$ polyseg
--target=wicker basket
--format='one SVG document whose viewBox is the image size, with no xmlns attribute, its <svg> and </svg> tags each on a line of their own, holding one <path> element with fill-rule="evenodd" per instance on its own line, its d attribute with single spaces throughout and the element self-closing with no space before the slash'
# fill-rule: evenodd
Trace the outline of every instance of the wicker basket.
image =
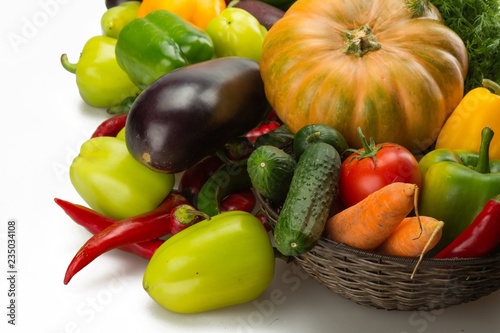
<svg viewBox="0 0 500 333">
<path fill-rule="evenodd" d="M 493 292 L 500 288 L 500 254 L 491 257 L 470 259 L 423 259 L 419 266 L 412 280 L 411 276 L 417 263 L 417 259 L 388 256 L 360 250 L 322 238 L 312 250 L 292 259 L 317 281 L 336 294 L 362 305 L 379 309 L 404 311 L 421 310 L 427 311 L 446 308 L 451 306 L 476 300 Z M 257 193 L 256 194 L 271 227 L 275 224 L 278 216 L 277 210 L 264 198 Z"/>
</svg>

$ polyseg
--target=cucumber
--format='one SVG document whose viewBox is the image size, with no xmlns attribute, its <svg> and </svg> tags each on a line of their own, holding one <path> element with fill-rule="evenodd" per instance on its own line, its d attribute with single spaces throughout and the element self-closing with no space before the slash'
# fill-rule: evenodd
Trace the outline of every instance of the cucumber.
<svg viewBox="0 0 500 333">
<path fill-rule="evenodd" d="M 309 145 L 301 156 L 297 164 L 288 193 L 276 223 L 274 231 L 274 237 L 276 249 L 283 254 L 289 256 L 297 256 L 310 250 L 320 238 L 329 215 L 330 208 L 338 193 L 338 186 L 340 175 L 341 158 L 337 150 L 332 146 L 323 142 L 318 142 Z"/>
<path fill-rule="evenodd" d="M 301 128 L 295 135 L 293 142 L 293 150 L 296 158 L 298 159 L 309 145 L 316 142 L 324 142 L 333 146 L 339 153 L 342 157 L 345 151 L 349 148 L 347 142 L 344 137 L 339 131 L 332 127 L 324 124 L 309 124 Z"/>
<path fill-rule="evenodd" d="M 247 169 L 253 187 L 263 196 L 271 200 L 276 204 L 281 205 L 284 201 L 287 194 L 292 177 L 296 166 L 296 162 L 294 158 L 279 148 L 269 145 L 263 145 L 254 150 L 247 160 Z"/>
</svg>

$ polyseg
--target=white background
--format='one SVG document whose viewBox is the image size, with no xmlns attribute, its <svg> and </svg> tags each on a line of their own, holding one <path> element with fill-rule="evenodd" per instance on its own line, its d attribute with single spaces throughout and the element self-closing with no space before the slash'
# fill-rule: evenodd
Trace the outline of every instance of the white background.
<svg viewBox="0 0 500 333">
<path fill-rule="evenodd" d="M 113 251 L 100 257 L 83 270 L 66 286 L 62 283 L 65 270 L 76 251 L 89 237 L 87 231 L 73 223 L 53 202 L 54 197 L 84 204 L 71 186 L 68 176 L 68 167 L 81 145 L 100 122 L 107 117 L 105 111 L 88 107 L 80 99 L 73 75 L 65 71 L 58 62 L 61 53 L 68 53 L 70 60 L 75 61 L 87 39 L 100 33 L 100 18 L 105 9 L 104 0 L 28 0 L 8 2 L 1 12 L 1 123 L 0 204 L 1 238 L 0 253 L 2 272 L 0 287 L 0 330 L 10 332 L 60 333 L 65 332 L 93 333 L 116 332 L 314 332 L 479 332 L 500 332 L 499 309 L 500 291 L 474 302 L 434 312 L 390 312 L 363 307 L 337 296 L 288 265 L 279 262 L 274 282 L 262 296 L 252 303 L 195 315 L 181 315 L 168 312 L 156 305 L 142 289 L 141 283 L 146 261 L 123 252 Z M 9 219 L 17 219 L 18 256 L 17 313 L 16 327 L 7 324 L 7 267 L 6 224 Z"/>
</svg>

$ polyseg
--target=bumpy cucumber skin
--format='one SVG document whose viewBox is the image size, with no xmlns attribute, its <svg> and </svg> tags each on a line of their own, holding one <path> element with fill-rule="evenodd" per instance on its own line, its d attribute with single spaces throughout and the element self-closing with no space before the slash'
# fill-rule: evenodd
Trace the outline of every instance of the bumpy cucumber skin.
<svg viewBox="0 0 500 333">
<path fill-rule="evenodd" d="M 274 232 L 274 237 L 276 249 L 283 254 L 289 256 L 297 256 L 312 249 L 321 236 L 329 215 L 329 209 L 338 193 L 338 185 L 340 173 L 341 158 L 336 149 L 327 143 L 317 142 L 309 146 L 301 156 L 298 162 L 291 182 L 289 191 L 277 221 Z"/>
<path fill-rule="evenodd" d="M 262 195 L 277 204 L 281 205 L 284 201 L 288 192 L 289 186 L 296 166 L 296 162 L 294 158 L 279 148 L 269 145 L 265 145 L 257 148 L 249 157 L 247 163 L 247 168 L 253 187 Z M 261 163 L 265 163 L 264 167 Z"/>
</svg>

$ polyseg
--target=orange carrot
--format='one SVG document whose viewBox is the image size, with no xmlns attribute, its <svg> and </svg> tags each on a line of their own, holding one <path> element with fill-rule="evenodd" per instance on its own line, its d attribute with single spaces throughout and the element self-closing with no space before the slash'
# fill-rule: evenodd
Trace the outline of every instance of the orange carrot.
<svg viewBox="0 0 500 333">
<path fill-rule="evenodd" d="M 325 228 L 325 236 L 330 239 L 356 248 L 367 250 L 374 250 L 382 243 L 412 210 L 415 206 L 418 195 L 418 186 L 414 184 L 396 182 L 385 186 L 371 194 L 363 200 L 352 206 L 336 214 L 327 221 Z"/>
<path fill-rule="evenodd" d="M 417 216 L 405 218 L 384 242 L 377 248 L 377 252 L 384 254 L 407 257 L 418 257 L 418 256 L 426 253 L 434 247 L 438 242 L 441 239 L 444 222 L 438 220 L 432 217 L 426 216 Z"/>
</svg>

